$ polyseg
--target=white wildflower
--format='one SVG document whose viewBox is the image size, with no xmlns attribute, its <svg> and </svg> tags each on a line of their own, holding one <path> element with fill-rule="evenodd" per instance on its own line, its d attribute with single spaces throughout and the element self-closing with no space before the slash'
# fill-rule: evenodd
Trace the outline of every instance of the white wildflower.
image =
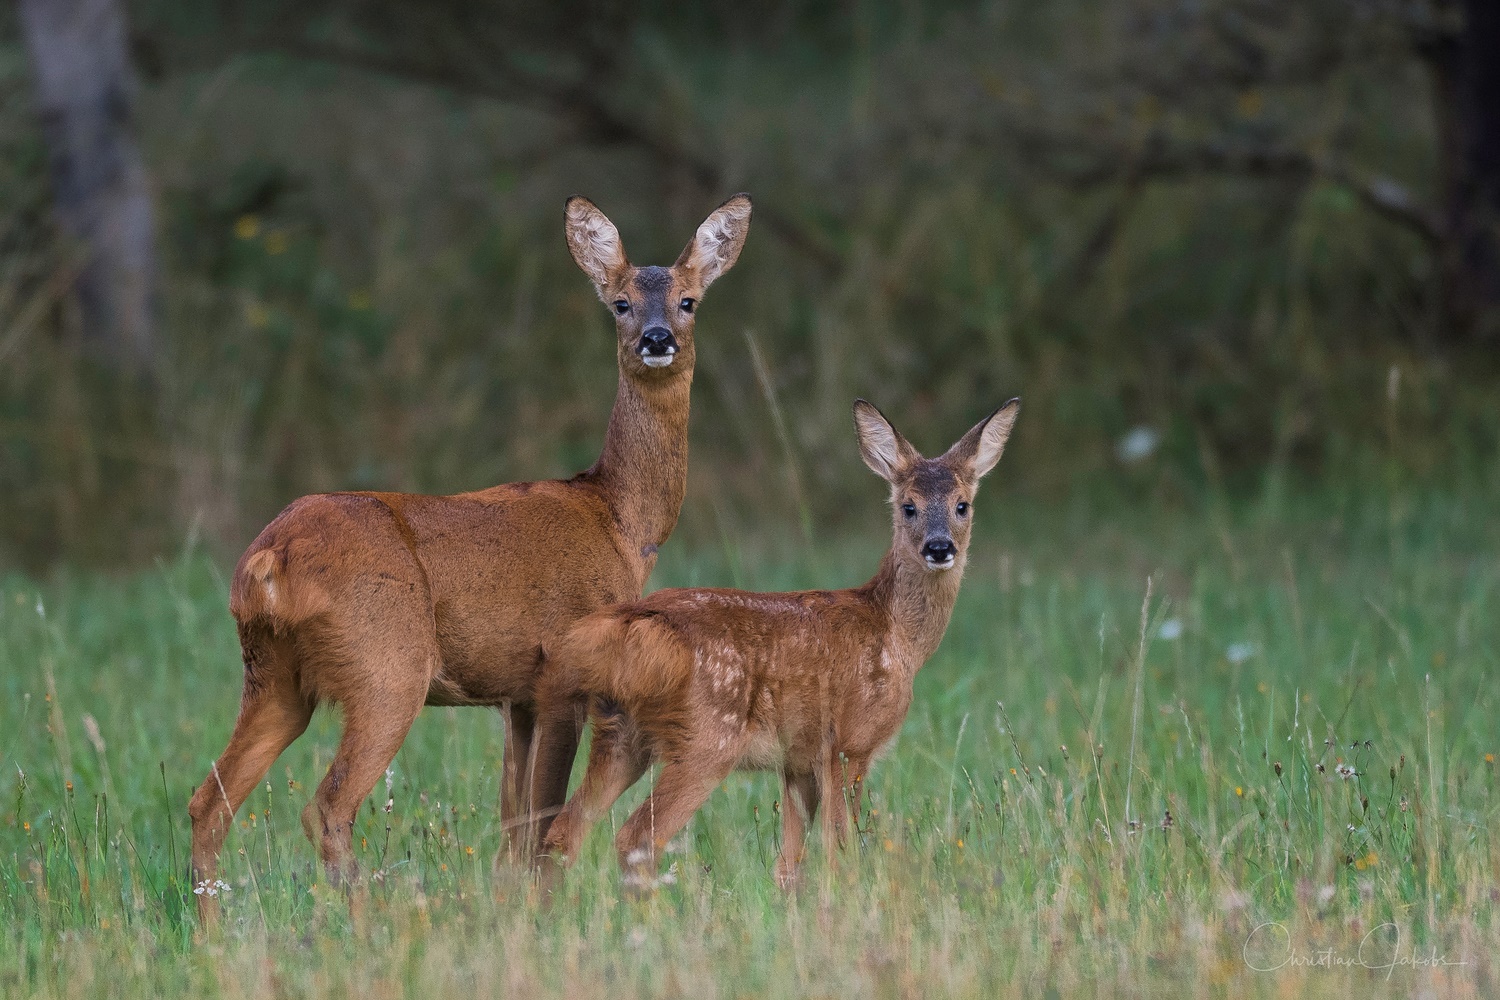
<svg viewBox="0 0 1500 1000">
<path fill-rule="evenodd" d="M 1250 659 L 1258 650 L 1255 644 L 1247 642 L 1237 642 L 1230 645 L 1226 650 L 1225 654 L 1226 658 L 1231 664 L 1238 665 Z"/>
<path fill-rule="evenodd" d="M 1120 461 L 1128 464 L 1138 462 L 1150 457 L 1160 445 L 1162 435 L 1156 429 L 1145 425 L 1138 425 L 1130 430 L 1115 443 L 1115 455 Z"/>
</svg>

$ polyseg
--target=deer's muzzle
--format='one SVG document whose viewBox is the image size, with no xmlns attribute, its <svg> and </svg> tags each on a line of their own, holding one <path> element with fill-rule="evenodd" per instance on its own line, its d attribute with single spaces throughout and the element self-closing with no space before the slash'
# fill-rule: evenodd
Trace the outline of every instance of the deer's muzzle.
<svg viewBox="0 0 1500 1000">
<path fill-rule="evenodd" d="M 643 331 L 637 349 L 638 353 L 647 365 L 653 367 L 664 367 L 672 363 L 678 350 L 678 345 L 670 329 L 660 326 L 654 326 Z"/>
</svg>

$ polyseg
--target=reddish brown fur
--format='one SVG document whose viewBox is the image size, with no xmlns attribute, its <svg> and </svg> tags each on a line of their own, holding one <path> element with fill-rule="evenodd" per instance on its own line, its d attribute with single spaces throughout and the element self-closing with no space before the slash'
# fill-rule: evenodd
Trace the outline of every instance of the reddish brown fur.
<svg viewBox="0 0 1500 1000">
<path fill-rule="evenodd" d="M 732 770 L 776 768 L 785 782 L 786 829 L 776 877 L 783 885 L 794 881 L 807 824 L 828 794 L 849 798 L 827 810 L 834 834 L 842 844 L 850 812 L 857 816 L 861 783 L 873 758 L 896 734 L 911 702 L 913 677 L 942 640 L 959 586 L 972 519 L 967 510 L 980 479 L 998 460 L 1019 408 L 1014 400 L 975 427 L 939 460 L 924 459 L 868 404 L 856 404 L 856 418 L 867 463 L 892 483 L 893 543 L 872 581 L 848 590 L 762 594 L 720 589 L 671 589 L 584 617 L 558 645 L 538 695 L 541 716 L 570 716 L 579 700 L 593 699 L 597 729 L 585 778 L 546 836 L 546 850 L 558 860 L 575 858 L 587 829 L 656 759 L 665 765 L 650 797 L 621 828 L 616 847 L 628 878 L 640 884 L 654 875 L 656 855 Z M 951 569 L 938 569 L 924 553 L 951 543 Z"/>
<path fill-rule="evenodd" d="M 672 269 L 639 269 L 628 264 L 612 224 L 585 198 L 568 201 L 569 248 L 606 303 L 628 300 L 632 308 L 617 317 L 619 387 L 600 458 L 593 467 L 569 480 L 513 484 L 447 497 L 372 492 L 313 495 L 292 502 L 254 541 L 235 568 L 230 606 L 239 626 L 246 672 L 240 714 L 228 746 L 192 800 L 194 881 L 213 879 L 220 847 L 234 814 L 280 753 L 304 730 L 316 704 L 335 701 L 345 708 L 345 727 L 337 754 L 302 818 L 333 879 L 352 873 L 351 830 L 356 810 L 391 762 L 423 704 L 508 707 L 501 812 L 506 828 L 516 823 L 528 793 L 524 776 L 532 739 L 534 690 L 550 642 L 588 611 L 640 595 L 661 546 L 674 528 L 685 491 L 689 400 L 694 358 L 692 309 L 683 307 L 736 260 L 749 224 L 750 199 L 739 194 L 710 215 Z M 642 326 L 653 319 L 669 326 L 678 350 L 669 367 L 648 367 L 643 357 Z M 561 784 L 535 789 L 538 802 L 557 808 L 566 794 L 566 772 Z M 664 299 L 646 301 L 634 278 L 648 270 Z M 560 719 L 551 746 L 577 742 L 576 724 Z M 203 893 L 199 909 L 211 920 L 215 901 Z"/>
</svg>

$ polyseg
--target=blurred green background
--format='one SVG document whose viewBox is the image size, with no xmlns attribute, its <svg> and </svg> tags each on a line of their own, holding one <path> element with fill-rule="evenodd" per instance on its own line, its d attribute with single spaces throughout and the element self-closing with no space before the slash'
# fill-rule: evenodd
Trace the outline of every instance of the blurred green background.
<svg viewBox="0 0 1500 1000">
<path fill-rule="evenodd" d="M 763 6 L 725 0 L 688 4 L 78 0 L 117 27 L 76 42 L 118 51 L 48 85 L 40 63 L 72 2 L 25 0 L 0 12 L 0 564 L 139 564 L 193 539 L 230 558 L 292 497 L 340 487 L 450 492 L 577 471 L 595 458 L 614 391 L 613 322 L 564 250 L 562 199 L 585 192 L 615 220 L 636 263 L 670 263 L 712 206 L 739 189 L 753 193 L 757 211 L 743 258 L 708 296 L 699 324 L 690 488 L 676 545 L 774 544 L 868 529 L 881 492 L 858 464 L 847 410 L 856 394 L 876 400 L 921 448 L 939 448 L 1007 396 L 1023 395 L 1027 413 L 991 494 L 1100 525 L 1145 502 L 1172 511 L 1328 489 L 1495 491 L 1500 159 L 1499 19 L 1488 4 L 1359 0 L 1074 0 L 929 4 L 881 0 Z M 115 241 L 87 239 L 116 206 L 146 204 L 149 225 Z M 69 216 L 95 178 L 100 215 Z M 140 281 L 109 284 L 110 265 Z M 68 133 L 74 113 L 96 124 Z"/>
</svg>

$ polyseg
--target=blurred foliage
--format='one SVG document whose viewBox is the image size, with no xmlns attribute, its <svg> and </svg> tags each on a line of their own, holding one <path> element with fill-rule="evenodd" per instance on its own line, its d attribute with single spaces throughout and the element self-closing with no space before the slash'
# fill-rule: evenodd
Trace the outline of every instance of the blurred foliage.
<svg viewBox="0 0 1500 1000">
<path fill-rule="evenodd" d="M 614 393 L 612 322 L 562 247 L 561 202 L 574 191 L 591 195 L 618 224 L 633 261 L 669 263 L 706 212 L 734 190 L 752 191 L 758 210 L 744 257 L 710 294 L 700 321 L 691 482 L 680 534 L 698 540 L 795 532 L 799 516 L 835 531 L 847 506 L 878 497 L 856 460 L 847 408 L 856 394 L 876 399 L 919 446 L 935 447 L 1011 394 L 1027 401 L 1001 495 L 1109 507 L 1148 494 L 1183 503 L 1316 477 L 1378 476 L 1383 484 L 1484 473 L 1497 445 L 1492 354 L 1446 337 L 1429 203 L 1441 200 L 1440 107 L 1418 45 L 1427 6 L 1336 0 L 1290 5 L 1252 0 L 820 5 L 340 2 L 132 3 L 141 140 L 157 184 L 164 274 L 160 368 L 149 385 L 121 381 L 76 353 L 64 290 L 71 252 L 49 234 L 43 162 L 20 47 L 6 11 L 0 66 L 0 560 L 139 560 L 193 532 L 232 555 L 290 498 L 316 490 L 371 487 L 448 492 L 575 471 L 593 461 Z M 1160 449 L 1130 465 L 1115 456 L 1115 442 L 1138 425 L 1159 431 Z M 784 444 L 772 426 L 778 407 L 791 433 Z"/>
</svg>

